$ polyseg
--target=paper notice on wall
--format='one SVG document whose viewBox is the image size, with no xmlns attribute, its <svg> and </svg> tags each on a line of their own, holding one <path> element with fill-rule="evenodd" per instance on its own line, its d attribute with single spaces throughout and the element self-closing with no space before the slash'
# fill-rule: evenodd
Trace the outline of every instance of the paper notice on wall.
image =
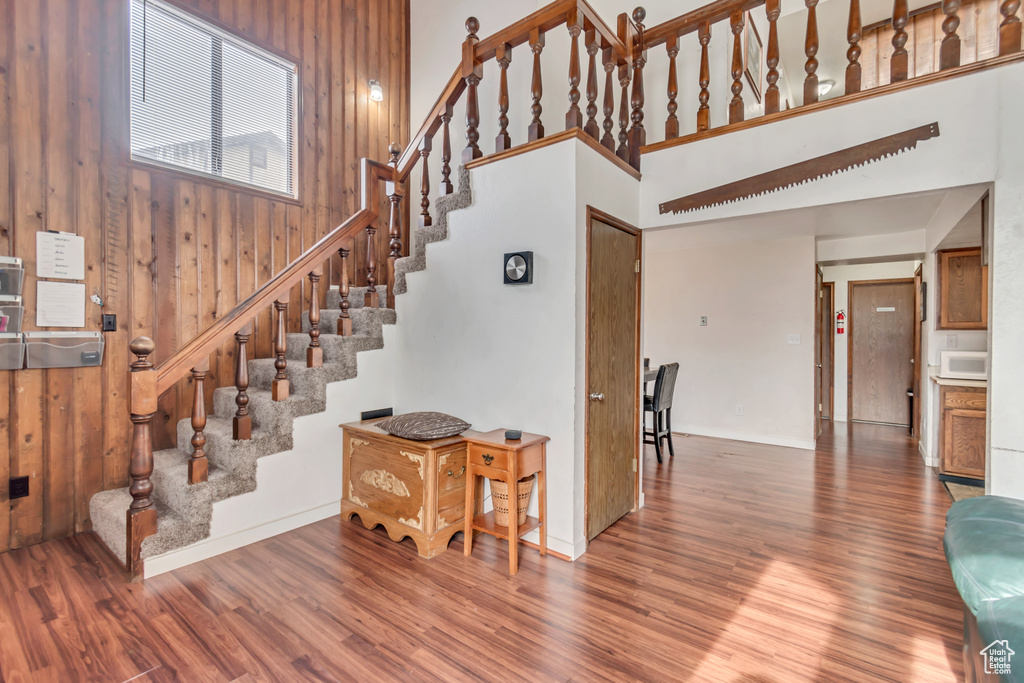
<svg viewBox="0 0 1024 683">
<path fill-rule="evenodd" d="M 84 238 L 73 234 L 43 231 L 36 232 L 36 257 L 37 277 L 46 278 L 77 280 L 83 280 L 85 275 L 84 262 Z"/>
<path fill-rule="evenodd" d="M 877 307 L 875 312 L 896 312 L 896 307 Z"/>
<path fill-rule="evenodd" d="M 38 280 L 37 288 L 36 325 L 40 327 L 85 327 L 85 310 L 86 288 L 84 283 L 63 283 Z"/>
</svg>

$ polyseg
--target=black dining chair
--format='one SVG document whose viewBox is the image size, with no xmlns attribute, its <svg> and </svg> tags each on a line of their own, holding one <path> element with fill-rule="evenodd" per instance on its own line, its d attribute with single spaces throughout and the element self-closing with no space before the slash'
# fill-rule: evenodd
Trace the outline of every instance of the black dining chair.
<svg viewBox="0 0 1024 683">
<path fill-rule="evenodd" d="M 659 366 L 653 394 L 644 396 L 644 444 L 654 444 L 658 461 L 662 463 L 661 440 L 667 438 L 670 455 L 674 457 L 674 449 L 671 434 L 671 411 L 677 375 L 679 367 L 678 362 Z M 653 413 L 653 431 L 648 431 L 646 427 L 646 414 L 649 412 Z M 646 440 L 650 436 L 654 440 Z"/>
</svg>

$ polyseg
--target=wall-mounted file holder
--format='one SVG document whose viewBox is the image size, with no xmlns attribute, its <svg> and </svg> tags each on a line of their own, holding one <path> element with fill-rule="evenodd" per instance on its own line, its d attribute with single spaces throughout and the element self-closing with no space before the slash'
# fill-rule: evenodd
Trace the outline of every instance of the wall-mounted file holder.
<svg viewBox="0 0 1024 683">
<path fill-rule="evenodd" d="M 23 308 L 21 296 L 16 296 L 0 295 L 0 333 L 18 333 L 22 331 Z"/>
<path fill-rule="evenodd" d="M 10 257 L 0 256 L 0 295 L 17 296 L 21 295 L 24 278 L 24 271 L 22 259 L 15 257 Z"/>
<path fill-rule="evenodd" d="M 32 369 L 41 368 L 68 368 L 101 366 L 104 348 L 104 338 L 100 332 L 25 332 L 25 367 Z"/>
<path fill-rule="evenodd" d="M 18 370 L 23 368 L 25 343 L 21 333 L 0 333 L 0 370 Z"/>
</svg>

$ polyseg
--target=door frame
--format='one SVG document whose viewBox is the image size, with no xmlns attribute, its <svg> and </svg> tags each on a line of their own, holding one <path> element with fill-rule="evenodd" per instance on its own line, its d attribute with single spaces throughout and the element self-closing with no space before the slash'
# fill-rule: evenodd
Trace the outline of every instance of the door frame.
<svg viewBox="0 0 1024 683">
<path fill-rule="evenodd" d="M 827 330 L 823 329 L 822 334 L 831 334 L 831 339 L 829 345 L 829 354 L 828 363 L 830 368 L 828 397 L 829 407 L 829 419 L 831 423 L 835 422 L 834 408 L 836 403 L 834 402 L 835 376 L 835 281 L 828 281 L 822 283 L 823 290 L 827 288 L 829 295 L 822 298 L 823 306 L 826 307 L 829 313 L 829 324 Z M 819 339 L 819 349 L 821 340 Z"/>
<path fill-rule="evenodd" d="M 643 262 L 642 255 L 643 238 L 641 229 L 587 204 L 585 302 L 586 320 L 583 400 L 586 401 L 590 388 L 590 302 L 592 223 L 596 220 L 635 236 L 637 247 L 636 259 L 640 264 L 640 270 L 637 274 L 635 331 L 634 342 L 636 352 L 637 376 L 637 385 L 634 391 L 634 452 L 633 457 L 634 467 L 633 506 L 632 511 L 636 511 L 639 506 L 641 459 L 641 431 L 642 405 L 641 401 L 642 379 L 640 344 Z M 590 425 L 589 404 L 585 404 L 584 425 L 585 450 L 584 457 L 584 538 L 589 537 L 589 505 Z M 589 545 L 589 539 L 585 542 Z"/>
<path fill-rule="evenodd" d="M 848 294 L 847 303 L 848 309 L 846 321 L 847 325 L 847 369 L 848 373 L 847 380 L 847 420 L 852 423 L 853 403 L 852 397 L 853 389 L 853 332 L 854 328 L 853 299 L 854 287 L 860 285 L 883 284 L 915 284 L 915 277 L 908 278 L 894 278 L 848 281 Z M 917 297 L 915 292 L 915 302 Z M 911 414 L 910 419 L 914 419 Z"/>
<path fill-rule="evenodd" d="M 821 355 L 821 343 L 823 332 L 822 320 L 824 281 L 824 275 L 820 265 L 815 265 L 815 313 L 814 358 L 815 362 L 814 373 L 815 382 L 813 411 L 814 435 L 815 441 L 820 437 L 822 430 L 822 406 L 823 398 L 821 394 L 822 374 L 824 360 Z"/>
</svg>

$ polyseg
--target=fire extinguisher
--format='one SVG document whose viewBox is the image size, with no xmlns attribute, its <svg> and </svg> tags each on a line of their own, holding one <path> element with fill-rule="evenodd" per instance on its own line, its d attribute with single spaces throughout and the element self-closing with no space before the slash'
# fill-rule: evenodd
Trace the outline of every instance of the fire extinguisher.
<svg viewBox="0 0 1024 683">
<path fill-rule="evenodd" d="M 845 333 L 845 326 L 846 318 L 844 310 L 840 310 L 836 316 L 836 334 L 840 335 Z"/>
</svg>

